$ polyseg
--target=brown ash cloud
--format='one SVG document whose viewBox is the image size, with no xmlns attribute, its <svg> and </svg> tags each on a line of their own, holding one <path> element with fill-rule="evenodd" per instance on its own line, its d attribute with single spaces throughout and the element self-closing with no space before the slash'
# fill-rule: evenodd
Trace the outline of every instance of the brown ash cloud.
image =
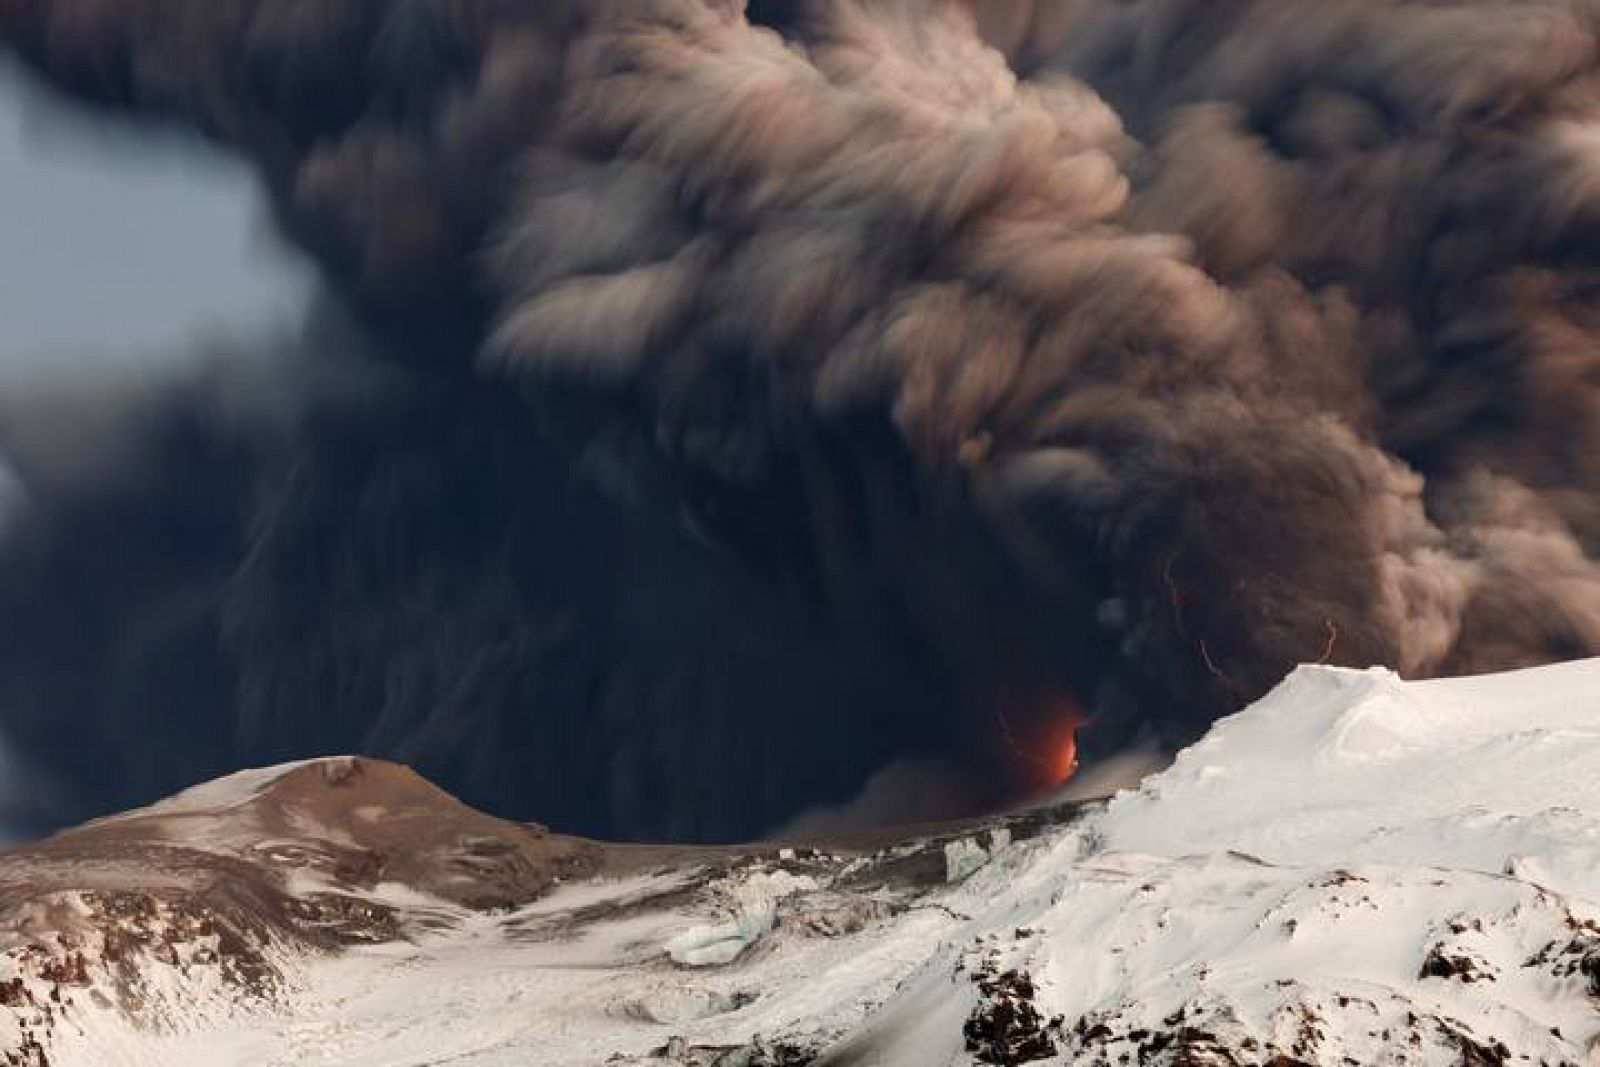
<svg viewBox="0 0 1600 1067">
<path fill-rule="evenodd" d="M 138 463 L 32 495 L 0 580 L 7 619 L 85 618 L 91 632 L 37 627 L 12 661 L 7 729 L 88 807 L 118 803 L 233 763 L 354 749 L 403 758 L 493 810 L 597 832 L 724 837 L 756 833 L 813 804 L 836 804 L 896 760 L 955 764 L 978 805 L 1027 789 L 1040 740 L 1080 717 L 1087 758 L 1139 744 L 1180 745 L 1305 661 L 1390 664 L 1411 675 L 1507 668 L 1600 651 L 1600 320 L 1594 311 L 1600 194 L 1600 5 L 1582 0 L 1449 2 L 890 0 L 503 2 L 496 0 L 0 0 L 0 36 L 62 90 L 151 122 L 183 122 L 257 164 L 285 231 L 314 253 L 381 386 L 329 399 L 312 374 L 289 424 L 217 419 L 181 388 L 148 402 Z M 157 525 L 215 517 L 188 542 L 152 536 L 105 551 L 121 506 Z M 185 588 L 190 614 L 163 632 L 150 619 Z M 76 707 L 94 724 L 63 746 L 59 720 Z"/>
</svg>

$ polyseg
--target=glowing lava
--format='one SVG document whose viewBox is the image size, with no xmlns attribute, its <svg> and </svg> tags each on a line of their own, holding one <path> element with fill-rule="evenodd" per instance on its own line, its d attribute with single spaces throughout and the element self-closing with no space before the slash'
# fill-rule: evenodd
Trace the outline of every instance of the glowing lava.
<svg viewBox="0 0 1600 1067">
<path fill-rule="evenodd" d="M 1024 733 L 1019 737 L 1005 711 L 997 709 L 996 713 L 1006 745 L 1025 765 L 1033 786 L 1040 791 L 1054 790 L 1068 782 L 1079 769 L 1077 733 L 1084 720 L 1071 701 L 1061 699 L 1049 702 L 1043 714 L 1033 714 L 1026 719 Z"/>
<path fill-rule="evenodd" d="M 1059 735 L 1049 749 L 1049 769 L 1051 776 L 1051 788 L 1058 787 L 1069 781 L 1079 769 L 1078 750 L 1076 736 L 1079 723 L 1075 720 L 1059 730 Z"/>
</svg>

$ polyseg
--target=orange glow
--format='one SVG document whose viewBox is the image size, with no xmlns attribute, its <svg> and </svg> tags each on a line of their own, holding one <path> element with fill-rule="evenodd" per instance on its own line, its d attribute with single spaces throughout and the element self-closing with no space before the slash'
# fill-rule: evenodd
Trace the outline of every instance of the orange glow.
<svg viewBox="0 0 1600 1067">
<path fill-rule="evenodd" d="M 1079 770 L 1077 731 L 1084 721 L 1070 701 L 1059 699 L 1050 702 L 1043 714 L 1030 716 L 1026 724 L 1026 732 L 1019 737 L 1004 711 L 997 709 L 996 714 L 1006 746 L 1032 771 L 1028 776 L 1040 790 L 1056 789 L 1068 782 Z"/>
<path fill-rule="evenodd" d="M 1078 724 L 1076 720 L 1064 727 L 1052 750 L 1050 767 L 1053 787 L 1059 787 L 1069 781 L 1076 773 L 1079 767 L 1076 735 Z"/>
</svg>

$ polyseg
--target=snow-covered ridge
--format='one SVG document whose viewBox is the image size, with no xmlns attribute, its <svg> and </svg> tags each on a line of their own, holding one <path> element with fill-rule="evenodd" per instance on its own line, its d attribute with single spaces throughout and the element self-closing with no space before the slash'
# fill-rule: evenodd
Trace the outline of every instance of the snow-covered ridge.
<svg viewBox="0 0 1600 1067">
<path fill-rule="evenodd" d="M 1102 827 L 1110 848 L 1167 855 L 1238 850 L 1275 863 L 1361 862 L 1453 867 L 1503 874 L 1513 864 L 1537 866 L 1548 889 L 1593 891 L 1600 852 L 1600 662 L 1592 660 L 1478 678 L 1405 682 L 1389 671 L 1302 667 L 1257 705 L 1218 723 L 1204 739 L 1179 755 L 1173 767 L 1113 802 Z"/>
<path fill-rule="evenodd" d="M 1407 683 L 1388 672 L 1302 667 L 1258 704 L 1224 721 L 1167 769 L 1103 806 L 1055 809 L 858 848 L 600 849 L 472 814 L 403 771 L 334 761 L 251 774 L 0 859 L 0 1064 L 232 1064 L 697 1065 L 1240 1064 L 1594 1064 L 1600 1025 L 1600 660 L 1479 678 Z M 254 926 L 217 887 L 259 872 L 285 913 Z M 146 868 L 125 859 L 150 842 L 211 859 Z M 350 936 L 309 936 L 300 926 L 319 922 Z"/>
<path fill-rule="evenodd" d="M 1258 704 L 1220 723 L 1172 765 L 1036 853 L 974 880 L 995 897 L 969 929 L 963 965 L 1028 975 L 1040 1018 L 1062 1020 L 1051 1038 L 1056 1063 L 1579 1064 L 1600 1061 L 1591 1050 L 1600 1022 L 1600 660 L 1479 678 L 1406 683 L 1388 671 L 1302 667 Z M 871 1023 L 855 1046 L 909 1062 L 967 1063 L 950 1026 L 961 1005 L 930 1024 L 925 996 L 914 986 Z M 921 981 L 937 989 L 943 964 L 935 964 Z"/>
</svg>

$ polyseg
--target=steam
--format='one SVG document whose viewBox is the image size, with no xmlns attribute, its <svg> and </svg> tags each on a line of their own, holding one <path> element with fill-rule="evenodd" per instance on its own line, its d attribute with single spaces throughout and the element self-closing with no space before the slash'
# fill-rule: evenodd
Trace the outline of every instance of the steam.
<svg viewBox="0 0 1600 1067">
<path fill-rule="evenodd" d="M 1391 664 L 1412 675 L 1494 669 L 1600 652 L 1600 323 L 1592 311 L 1600 202 L 1600 5 L 1586 2 L 1011 2 L 631 0 L 326 5 L 318 0 L 0 0 L 0 35 L 65 90 L 155 119 L 189 122 L 259 166 L 286 230 L 318 257 L 383 386 L 333 404 L 312 384 L 292 428 L 252 440 L 227 495 L 248 519 L 205 542 L 202 587 L 222 640 L 197 629 L 176 646 L 213 664 L 233 716 L 193 743 L 196 764 L 359 748 L 412 760 L 476 802 L 582 830 L 740 836 L 846 800 L 890 766 L 958 766 L 972 805 L 1002 799 L 1030 776 L 1019 754 L 1082 718 L 1085 762 L 1137 745 L 1177 746 L 1305 661 Z M 187 467 L 219 452 L 215 442 L 92 490 L 183 512 L 203 507 Z M 100 699 L 119 724 L 147 718 L 132 694 Z M 43 545 L 95 540 L 75 519 L 58 519 Z M 43 611 L 55 571 L 28 577 Z M 862 803 L 883 808 L 884 772 Z M 108 633 L 139 620 L 113 611 Z"/>
</svg>

